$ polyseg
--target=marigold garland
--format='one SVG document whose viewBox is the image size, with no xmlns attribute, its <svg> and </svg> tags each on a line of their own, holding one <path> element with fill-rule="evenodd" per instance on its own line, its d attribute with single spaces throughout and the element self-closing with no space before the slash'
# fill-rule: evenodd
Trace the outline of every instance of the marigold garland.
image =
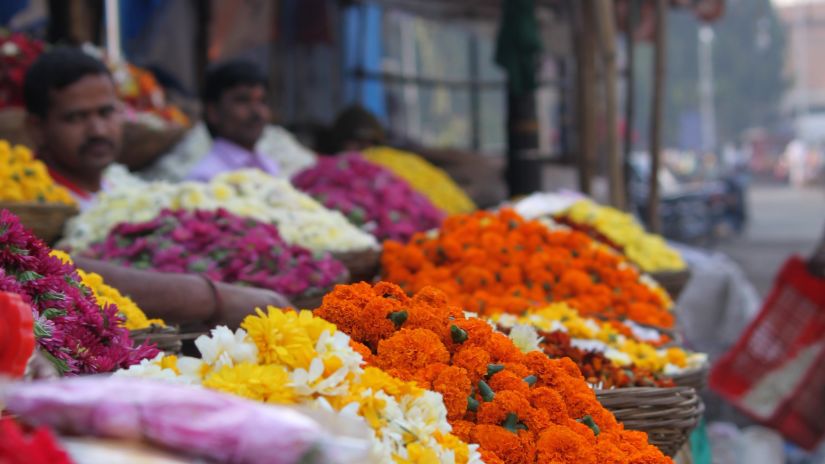
<svg viewBox="0 0 825 464">
<path fill-rule="evenodd" d="M 666 463 L 672 462 L 644 440 L 633 439 L 637 433 L 627 431 L 599 403 L 575 364 L 569 359 L 552 360 L 538 350 L 523 354 L 506 335 L 494 332 L 492 327 L 481 319 L 467 318 L 459 307 L 450 305 L 446 294 L 430 286 L 409 297 L 395 284 L 381 282 L 373 286 L 363 283 L 338 287 L 326 296 L 316 315 L 332 322 L 370 350 L 374 364 L 403 380 L 414 380 L 421 387 L 441 393 L 454 434 L 466 442 L 480 445 L 481 457 L 488 463 L 598 463 L 598 456 L 609 457 L 616 462 L 635 462 L 639 456 L 653 456 L 653 462 Z M 577 421 L 592 421 L 594 428 Z"/>
<path fill-rule="evenodd" d="M 650 279 L 642 275 L 621 256 L 581 233 L 567 230 L 551 230 L 541 222 L 525 220 L 509 208 L 496 213 L 482 211 L 448 218 L 438 232 L 433 234 L 418 233 L 406 244 L 386 242 L 382 258 L 385 280 L 397 283 L 408 292 L 415 292 L 427 286 L 435 286 L 446 293 L 451 303 L 482 315 L 505 313 L 521 314 L 531 308 L 559 301 L 566 302 L 583 314 L 609 319 L 631 319 L 640 323 L 669 328 L 674 325 L 674 317 L 670 310 L 672 303 L 666 293 Z"/>
</svg>

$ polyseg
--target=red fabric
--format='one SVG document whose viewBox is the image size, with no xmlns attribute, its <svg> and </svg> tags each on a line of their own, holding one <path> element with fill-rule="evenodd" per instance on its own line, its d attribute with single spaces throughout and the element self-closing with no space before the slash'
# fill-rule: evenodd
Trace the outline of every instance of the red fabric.
<svg viewBox="0 0 825 464">
<path fill-rule="evenodd" d="M 73 194 L 82 199 L 87 200 L 92 198 L 93 194 L 78 185 L 50 167 L 47 167 L 49 173 L 55 182 L 70 190 Z"/>
<path fill-rule="evenodd" d="M 747 328 L 734 347 L 719 360 L 711 371 L 710 380 L 711 387 L 744 412 L 768 426 L 775 428 L 788 439 L 807 449 L 814 449 L 825 435 L 825 348 L 820 352 L 808 371 L 789 390 L 782 393 L 781 399 L 768 418 L 752 410 L 742 400 L 754 386 L 768 374 L 780 368 L 799 353 L 814 344 L 825 341 L 825 280 L 810 274 L 804 261 L 798 257 L 792 257 L 784 265 L 777 278 L 772 291 L 766 300 L 758 316 Z"/>
</svg>

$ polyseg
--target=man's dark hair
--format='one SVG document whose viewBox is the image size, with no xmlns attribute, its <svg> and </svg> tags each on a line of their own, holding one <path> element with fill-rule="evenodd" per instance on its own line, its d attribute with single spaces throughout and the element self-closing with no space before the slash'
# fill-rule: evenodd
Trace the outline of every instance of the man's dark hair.
<svg viewBox="0 0 825 464">
<path fill-rule="evenodd" d="M 385 133 L 381 123 L 375 115 L 361 105 L 353 104 L 344 109 L 336 118 L 331 128 L 330 139 L 334 144 L 330 146 L 331 154 L 342 150 L 347 142 L 355 141 L 371 145 L 379 145 L 385 143 Z"/>
<path fill-rule="evenodd" d="M 84 52 L 78 48 L 62 46 L 50 50 L 40 55 L 28 70 L 25 76 L 23 91 L 26 108 L 29 113 L 42 117 L 46 116 L 50 107 L 50 93 L 55 90 L 59 91 L 89 75 L 105 75 L 111 77 L 109 70 L 104 63 Z"/>
<path fill-rule="evenodd" d="M 232 60 L 218 65 L 211 69 L 207 72 L 203 97 L 204 103 L 213 103 L 218 101 L 225 91 L 240 85 L 258 85 L 267 86 L 267 77 L 259 66 L 251 61 L 243 60 Z"/>
</svg>

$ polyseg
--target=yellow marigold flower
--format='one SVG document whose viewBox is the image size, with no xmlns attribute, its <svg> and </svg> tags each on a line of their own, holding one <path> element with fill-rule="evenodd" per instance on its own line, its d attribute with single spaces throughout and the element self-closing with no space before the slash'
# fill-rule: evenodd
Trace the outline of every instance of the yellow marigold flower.
<svg viewBox="0 0 825 464">
<path fill-rule="evenodd" d="M 292 311 L 285 311 L 269 306 L 266 314 L 257 307 L 256 311 L 257 315 L 249 315 L 241 324 L 258 348 L 260 362 L 266 364 L 283 364 L 293 369 L 299 368 L 307 369 L 317 353 L 315 349 L 315 341 L 322 331 L 327 330 L 331 332 L 335 331 L 335 326 L 319 318 L 314 318 L 309 311 L 302 311 L 302 315 Z"/>
<path fill-rule="evenodd" d="M 682 349 L 677 347 L 672 347 L 667 349 L 665 354 L 668 362 L 678 367 L 685 367 L 687 364 L 687 356 L 686 352 Z"/>
<path fill-rule="evenodd" d="M 426 464 L 439 462 L 439 458 L 436 452 L 431 448 L 429 448 L 419 443 L 411 443 L 406 448 L 409 457 L 406 459 L 398 456 L 394 456 L 394 461 L 399 464 Z"/>
<path fill-rule="evenodd" d="M 293 404 L 296 400 L 295 394 L 290 384 L 288 372 L 283 366 L 270 364 L 266 365 L 259 365 L 247 363 L 242 363 L 232 366 L 225 366 L 205 379 L 203 385 L 209 388 L 238 395 L 249 399 L 276 404 Z"/>
<path fill-rule="evenodd" d="M 445 448 L 454 452 L 456 464 L 464 464 L 468 462 L 470 457 L 470 451 L 467 444 L 454 435 L 450 434 L 444 434 L 437 432 L 434 435 L 437 442 Z"/>
<path fill-rule="evenodd" d="M 357 386 L 360 390 L 371 389 L 374 391 L 383 390 L 389 395 L 398 398 L 408 395 L 413 396 L 420 396 L 425 391 L 412 382 L 407 382 L 393 377 L 382 370 L 372 367 L 367 367 L 364 371 Z"/>
<path fill-rule="evenodd" d="M 76 267 L 77 274 L 81 279 L 81 283 L 91 291 L 97 301 L 98 305 L 103 306 L 112 304 L 116 305 L 120 313 L 125 319 L 123 326 L 129 330 L 135 330 L 144 329 L 154 325 L 165 327 L 165 322 L 161 319 L 149 319 L 133 300 L 126 296 L 121 294 L 117 289 L 106 284 L 101 276 L 95 273 L 88 273 Z M 57 250 L 51 250 L 50 255 L 56 257 L 65 263 L 70 264 L 74 264 L 69 255 L 63 251 Z"/>
<path fill-rule="evenodd" d="M 394 149 L 389 147 L 378 147 L 367 150 L 364 155 L 367 160 L 387 168 L 406 181 L 416 190 L 427 197 L 435 206 L 449 214 L 457 214 L 475 211 L 476 206 L 461 188 L 450 177 L 446 172 L 432 164 L 419 155 Z"/>
<path fill-rule="evenodd" d="M 75 201 L 67 190 L 54 182 L 43 163 L 35 159 L 28 148 L 21 146 L 12 147 L 6 140 L 0 140 L 0 200 L 20 202 L 26 201 L 50 203 L 61 203 L 69 205 L 76 205 Z"/>
</svg>

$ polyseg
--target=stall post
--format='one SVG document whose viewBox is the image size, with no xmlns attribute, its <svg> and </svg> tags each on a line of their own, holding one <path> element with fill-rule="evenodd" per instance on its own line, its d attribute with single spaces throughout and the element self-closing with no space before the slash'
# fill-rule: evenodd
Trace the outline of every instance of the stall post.
<svg viewBox="0 0 825 464">
<path fill-rule="evenodd" d="M 659 173 L 662 145 L 662 124 L 664 100 L 664 84 L 666 32 L 667 8 L 667 0 L 657 0 L 655 14 L 654 50 L 653 89 L 650 128 L 650 172 L 648 202 L 648 224 L 653 233 L 661 233 L 661 218 L 659 212 Z"/>
</svg>

